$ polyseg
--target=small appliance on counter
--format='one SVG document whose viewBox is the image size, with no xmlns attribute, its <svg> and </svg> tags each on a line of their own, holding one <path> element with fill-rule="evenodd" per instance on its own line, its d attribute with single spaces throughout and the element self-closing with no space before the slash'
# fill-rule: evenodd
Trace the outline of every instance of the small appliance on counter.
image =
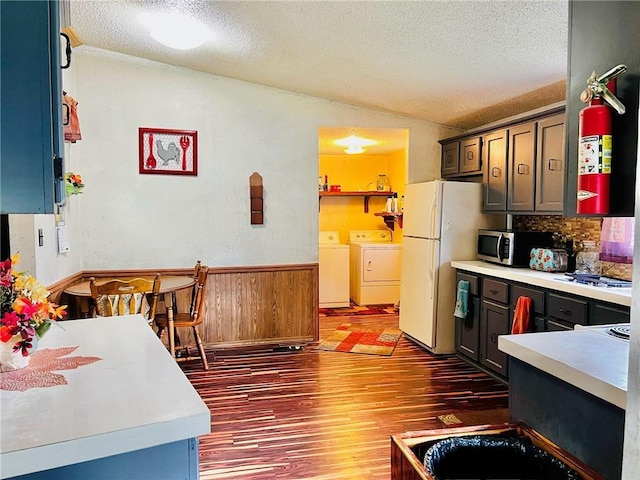
<svg viewBox="0 0 640 480">
<path fill-rule="evenodd" d="M 477 257 L 479 259 L 508 266 L 513 266 L 524 267 L 529 266 L 531 252 L 532 248 L 551 248 L 553 245 L 553 232 L 518 231 L 508 230 L 483 230 L 478 230 L 477 245 Z"/>
<path fill-rule="evenodd" d="M 553 248 L 532 248 L 530 254 L 529 267 L 534 270 L 549 272 L 566 272 L 568 268 L 568 255 L 566 250 Z"/>
</svg>

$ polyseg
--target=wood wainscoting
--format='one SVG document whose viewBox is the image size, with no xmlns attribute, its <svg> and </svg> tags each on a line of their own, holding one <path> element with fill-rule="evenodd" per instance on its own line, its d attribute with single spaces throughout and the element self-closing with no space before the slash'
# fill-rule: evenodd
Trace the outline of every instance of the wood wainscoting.
<svg viewBox="0 0 640 480">
<path fill-rule="evenodd" d="M 218 268 L 210 266 L 208 282 L 206 289 L 205 320 L 200 329 L 200 335 L 205 345 L 221 348 L 256 345 L 292 345 L 314 343 L 319 340 L 318 296 L 318 263 L 259 266 L 223 267 Z M 80 317 L 76 300 L 63 292 L 67 286 L 91 278 L 146 276 L 157 273 L 164 275 L 192 275 L 193 267 L 182 269 L 100 271 L 85 271 L 49 286 L 52 302 L 69 305 L 69 318 Z M 191 290 L 177 291 L 176 302 L 179 309 L 188 308 Z M 183 345 L 193 342 L 190 329 L 179 329 L 178 334 Z M 165 308 L 161 301 L 158 309 Z"/>
</svg>

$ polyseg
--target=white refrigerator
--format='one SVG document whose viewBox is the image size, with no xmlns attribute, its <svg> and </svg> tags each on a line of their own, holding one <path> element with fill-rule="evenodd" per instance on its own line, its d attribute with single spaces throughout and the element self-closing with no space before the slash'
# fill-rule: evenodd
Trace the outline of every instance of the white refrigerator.
<svg viewBox="0 0 640 480">
<path fill-rule="evenodd" d="M 455 271 L 449 263 L 453 260 L 475 260 L 476 256 L 478 229 L 504 226 L 504 215 L 485 215 L 481 213 L 482 184 L 471 182 L 435 181 L 406 185 L 404 197 L 403 222 L 403 247 L 399 325 L 401 330 L 430 351 L 437 354 L 447 354 L 455 352 L 455 324 L 454 313 L 456 293 Z"/>
</svg>

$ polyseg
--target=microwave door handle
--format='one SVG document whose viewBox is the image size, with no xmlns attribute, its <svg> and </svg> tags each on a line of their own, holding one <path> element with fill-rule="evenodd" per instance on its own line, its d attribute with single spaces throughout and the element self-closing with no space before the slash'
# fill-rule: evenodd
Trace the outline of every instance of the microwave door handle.
<svg viewBox="0 0 640 480">
<path fill-rule="evenodd" d="M 502 246 L 504 239 L 504 235 L 502 234 L 500 234 L 498 238 L 497 245 L 497 257 L 500 262 L 504 261 L 503 260 L 502 255 L 501 256 L 503 250 Z"/>
</svg>

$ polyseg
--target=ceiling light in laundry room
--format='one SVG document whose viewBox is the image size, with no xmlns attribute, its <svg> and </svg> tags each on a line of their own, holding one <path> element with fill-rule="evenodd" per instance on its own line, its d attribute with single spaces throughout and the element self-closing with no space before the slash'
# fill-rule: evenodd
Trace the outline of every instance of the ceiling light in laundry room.
<svg viewBox="0 0 640 480">
<path fill-rule="evenodd" d="M 177 12 L 143 12 L 140 16 L 141 21 L 149 30 L 150 36 L 163 45 L 179 50 L 186 50 L 196 48 L 212 37 L 210 30 L 198 21 L 190 17 Z"/>
<path fill-rule="evenodd" d="M 341 139 L 335 140 L 334 144 L 344 147 L 348 147 L 345 151 L 345 153 L 350 154 L 357 154 L 362 153 L 367 150 L 362 147 L 374 145 L 378 143 L 377 141 L 367 139 L 359 137 L 355 135 L 349 135 L 351 136 Z"/>
</svg>

